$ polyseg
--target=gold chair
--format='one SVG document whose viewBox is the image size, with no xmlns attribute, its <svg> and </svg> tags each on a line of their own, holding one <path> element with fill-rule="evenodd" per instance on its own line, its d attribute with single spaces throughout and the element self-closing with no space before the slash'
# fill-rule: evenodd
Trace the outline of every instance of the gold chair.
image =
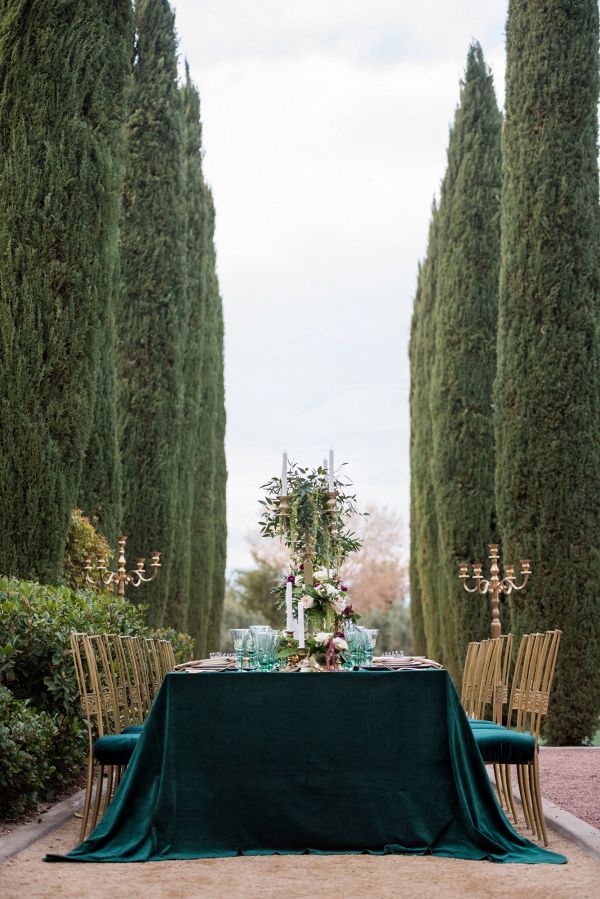
<svg viewBox="0 0 600 899">
<path fill-rule="evenodd" d="M 144 723 L 152 703 L 153 695 L 153 687 L 148 668 L 146 647 L 141 645 L 143 638 L 135 636 L 127 636 L 121 638 L 131 675 L 132 704 L 136 710 L 135 714 L 137 723 Z"/>
<path fill-rule="evenodd" d="M 152 638 L 145 638 L 143 641 L 146 651 L 146 659 L 148 671 L 148 675 L 149 689 L 153 700 L 159 689 L 163 679 L 161 662 L 157 645 L 158 642 Z"/>
<path fill-rule="evenodd" d="M 115 699 L 114 684 L 110 675 L 111 668 L 106 649 L 106 643 L 103 636 L 90 636 L 84 633 L 71 632 L 70 641 L 82 710 L 86 721 L 88 744 L 88 753 L 86 771 L 86 791 L 79 839 L 84 840 L 91 812 L 91 830 L 96 826 L 102 802 L 106 774 L 107 787 L 104 802 L 104 811 L 111 798 L 113 786 L 117 784 L 123 767 L 128 763 L 138 738 L 137 734 L 120 734 L 120 720 L 118 704 Z M 92 795 L 95 780 L 94 804 L 92 808 Z"/>
<path fill-rule="evenodd" d="M 461 693 L 461 703 L 467 715 L 472 706 L 473 683 L 475 670 L 480 644 L 479 642 L 471 642 L 468 645 L 464 663 Z"/>
<path fill-rule="evenodd" d="M 543 812 L 540 786 L 538 749 L 542 721 L 548 709 L 550 694 L 562 632 L 555 630 L 540 634 L 524 635 L 519 646 L 508 709 L 508 714 L 506 727 L 473 722 L 473 733 L 484 761 L 500 766 L 503 788 L 509 801 L 516 821 L 516 811 L 514 807 L 510 766 L 516 766 L 519 789 L 525 821 L 536 837 L 548 844 L 547 835 Z"/>
<path fill-rule="evenodd" d="M 168 673 L 174 670 L 176 663 L 175 656 L 171 642 L 167 640 L 158 640 L 159 648 L 159 652 L 161 664 L 161 669 L 163 678 Z"/>
</svg>

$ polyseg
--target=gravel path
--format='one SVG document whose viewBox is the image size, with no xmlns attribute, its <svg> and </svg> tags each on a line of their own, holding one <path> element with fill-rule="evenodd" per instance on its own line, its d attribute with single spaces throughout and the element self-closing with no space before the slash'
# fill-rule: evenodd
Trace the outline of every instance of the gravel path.
<svg viewBox="0 0 600 899">
<path fill-rule="evenodd" d="M 312 899 L 319 895 L 343 896 L 347 899 L 405 899 L 410 896 L 431 899 L 463 899 L 467 897 L 500 897 L 504 899 L 574 899 L 597 899 L 600 880 L 600 863 L 551 832 L 549 848 L 567 855 L 569 863 L 562 866 L 501 864 L 479 861 L 408 856 L 342 856 L 260 857 L 129 864 L 47 864 L 40 860 L 47 851 L 65 853 L 77 843 L 78 821 L 71 820 L 60 830 L 33 845 L 0 867 L 0 895 L 5 899 L 116 899 L 155 899 L 241 899 L 252 896 L 262 899 Z"/>
<path fill-rule="evenodd" d="M 543 747 L 540 752 L 540 779 L 542 795 L 560 807 L 600 830 L 600 747 L 571 748 Z"/>
</svg>

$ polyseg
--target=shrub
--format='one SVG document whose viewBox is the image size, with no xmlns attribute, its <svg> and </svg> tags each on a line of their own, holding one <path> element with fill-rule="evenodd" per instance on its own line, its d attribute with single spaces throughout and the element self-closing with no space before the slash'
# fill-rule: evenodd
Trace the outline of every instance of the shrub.
<svg viewBox="0 0 600 899">
<path fill-rule="evenodd" d="M 193 658 L 194 648 L 194 640 L 189 634 L 176 631 L 174 628 L 160 628 L 147 631 L 146 636 L 156 639 L 171 641 L 177 663 L 186 662 Z"/>
<path fill-rule="evenodd" d="M 11 690 L 17 700 L 30 700 L 33 711 L 49 713 L 56 729 L 54 737 L 48 744 L 46 785 L 49 792 L 68 782 L 81 767 L 83 754 L 83 729 L 76 681 L 70 648 L 69 633 L 73 630 L 95 633 L 112 632 L 131 634 L 144 632 L 143 607 L 134 605 L 119 596 L 99 595 L 87 590 L 72 590 L 67 587 L 47 586 L 0 577 L 0 683 Z"/>
<path fill-rule="evenodd" d="M 55 791 L 68 784 L 81 769 L 85 750 L 84 727 L 70 645 L 70 631 L 149 635 L 144 624 L 145 608 L 116 595 L 100 595 L 91 590 L 75 590 L 65 586 L 50 586 L 0 577 L 0 766 L 0 815 L 14 817 L 35 806 L 40 799 L 51 799 Z M 193 639 L 172 629 L 160 629 L 149 634 L 158 638 L 172 640 L 177 661 L 184 661 L 192 657 Z"/>
<path fill-rule="evenodd" d="M 28 702 L 16 699 L 9 689 L 0 685 L 0 757 L 2 761 L 0 768 L 0 817 L 15 817 L 35 807 L 39 800 L 50 798 L 49 784 L 52 780 L 54 768 L 50 761 L 53 744 L 58 732 L 51 716 L 44 712 L 38 713 L 31 708 Z"/>
<path fill-rule="evenodd" d="M 96 558 L 103 556 L 108 562 L 114 555 L 107 541 L 96 529 L 88 517 L 79 509 L 75 508 L 72 512 L 65 551 L 63 569 L 63 577 L 67 585 L 73 589 L 83 589 L 101 593 L 103 591 L 86 582 L 84 570 L 85 559 L 89 556 Z"/>
</svg>

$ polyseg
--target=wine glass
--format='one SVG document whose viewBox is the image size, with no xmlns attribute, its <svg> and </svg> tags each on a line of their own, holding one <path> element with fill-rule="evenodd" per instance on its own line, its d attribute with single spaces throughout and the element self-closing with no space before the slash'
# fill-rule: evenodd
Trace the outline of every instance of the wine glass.
<svg viewBox="0 0 600 899">
<path fill-rule="evenodd" d="M 236 656 L 236 663 L 238 670 L 242 670 L 243 666 L 244 651 L 250 633 L 249 629 L 243 628 L 231 628 L 230 633 L 232 638 L 233 646 Z"/>
<path fill-rule="evenodd" d="M 366 664 L 372 665 L 373 661 L 373 655 L 379 631 L 379 629 L 367 628 L 364 629 L 365 635 Z"/>
</svg>

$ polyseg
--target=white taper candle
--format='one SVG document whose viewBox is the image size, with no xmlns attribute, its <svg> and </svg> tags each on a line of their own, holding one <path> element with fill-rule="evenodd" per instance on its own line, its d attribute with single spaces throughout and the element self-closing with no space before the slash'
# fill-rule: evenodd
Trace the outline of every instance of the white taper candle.
<svg viewBox="0 0 600 899">
<path fill-rule="evenodd" d="M 286 585 L 286 594 L 285 598 L 286 602 L 286 631 L 290 632 L 294 632 L 294 623 L 292 601 L 293 588 L 292 584 L 289 580 Z"/>
<path fill-rule="evenodd" d="M 334 473 L 334 453 L 333 449 L 330 449 L 329 454 L 328 476 L 329 492 L 334 492 L 335 488 Z"/>
<path fill-rule="evenodd" d="M 288 492 L 287 475 L 288 461 L 287 452 L 284 452 L 283 455 L 282 465 L 281 488 L 281 496 L 287 496 Z"/>
<path fill-rule="evenodd" d="M 304 615 L 304 605 L 302 600 L 299 600 L 298 605 L 298 632 L 297 636 L 299 648 L 305 649 Z"/>
</svg>

